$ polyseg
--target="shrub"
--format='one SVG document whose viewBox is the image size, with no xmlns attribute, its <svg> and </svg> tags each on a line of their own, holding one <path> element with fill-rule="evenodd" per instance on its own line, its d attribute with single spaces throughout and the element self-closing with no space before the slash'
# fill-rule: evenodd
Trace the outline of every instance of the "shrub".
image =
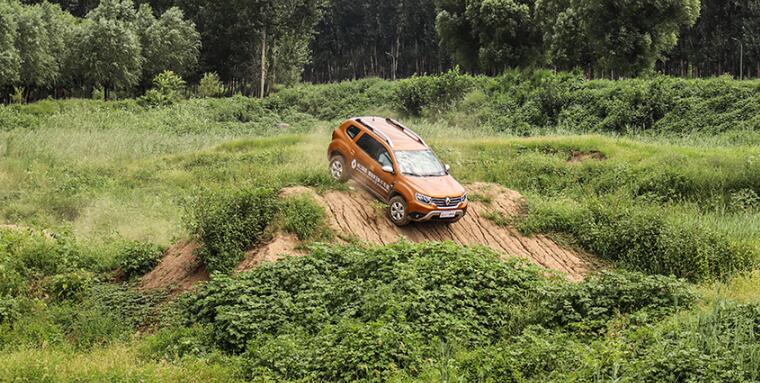
<svg viewBox="0 0 760 383">
<path fill-rule="evenodd" d="M 76 301 L 80 301 L 84 296 L 94 281 L 92 273 L 84 271 L 75 271 L 56 275 L 50 278 L 46 285 L 45 289 L 52 298 L 57 301 L 71 300 Z"/>
<path fill-rule="evenodd" d="M 153 80 L 153 84 L 154 88 L 147 91 L 144 96 L 140 98 L 140 102 L 143 106 L 154 107 L 170 105 L 176 102 L 182 98 L 186 83 L 180 76 L 171 71 L 167 70 L 156 75 Z"/>
<path fill-rule="evenodd" d="M 530 212 L 519 223 L 519 228 L 526 233 L 537 232 L 568 234 L 587 250 L 606 259 L 619 262 L 628 268 L 652 274 L 673 275 L 695 281 L 727 277 L 739 271 L 750 269 L 756 262 L 755 255 L 750 247 L 730 241 L 726 236 L 699 225 L 670 221 L 663 216 L 659 208 L 640 204 L 627 204 L 609 198 L 602 200 L 592 200 L 573 207 L 562 202 L 552 203 L 541 202 L 531 207 Z"/>
<path fill-rule="evenodd" d="M 163 247 L 154 244 L 135 241 L 127 241 L 122 246 L 117 257 L 118 262 L 121 269 L 127 279 L 142 275 L 151 270 L 159 263 L 165 250 Z"/>
<path fill-rule="evenodd" d="M 0 324 L 13 322 L 20 314 L 19 309 L 19 303 L 17 299 L 13 297 L 6 295 L 0 294 Z"/>
<path fill-rule="evenodd" d="M 490 250 L 432 243 L 419 244 L 399 243 L 390 246 L 374 247 L 313 245 L 309 257 L 290 258 L 261 266 L 234 276 L 220 275 L 181 301 L 188 322 L 211 332 L 198 338 L 184 331 L 171 333 L 198 350 L 200 338 L 212 343 L 205 348 L 218 347 L 229 352 L 242 353 L 247 376 L 275 381 L 386 381 L 401 377 L 416 381 L 436 381 L 436 373 L 448 374 L 458 381 L 523 381 L 520 377 L 540 379 L 557 371 L 568 373 L 578 368 L 580 361 L 598 357 L 588 343 L 604 337 L 578 335 L 599 334 L 616 317 L 628 318 L 631 332 L 647 327 L 695 299 L 685 282 L 672 278 L 646 276 L 634 273 L 605 272 L 577 284 L 549 276 L 546 271 L 517 258 L 502 260 Z M 623 325 L 610 331 L 629 331 Z"/>
<path fill-rule="evenodd" d="M 417 76 L 399 81 L 395 96 L 398 108 L 405 113 L 416 116 L 421 114 L 424 108 L 436 112 L 441 112 L 451 107 L 465 96 L 470 88 L 474 85 L 475 81 L 473 77 L 460 74 L 458 67 L 438 76 Z"/>
<path fill-rule="evenodd" d="M 295 196 L 283 200 L 281 209 L 283 217 L 283 229 L 294 234 L 301 240 L 307 240 L 327 236 L 324 210 L 311 198 L 307 196 Z"/>
<path fill-rule="evenodd" d="M 188 210 L 189 216 L 188 222 L 190 231 L 204 246 L 198 250 L 198 258 L 212 271 L 229 272 L 243 259 L 245 250 L 261 242 L 264 237 L 265 230 L 278 212 L 279 202 L 276 192 L 272 189 L 259 188 L 255 189 L 245 188 L 231 192 L 223 191 L 211 191 L 193 200 Z"/>
<path fill-rule="evenodd" d="M 140 348 L 140 354 L 147 358 L 157 360 L 167 360 L 172 361 L 188 356 L 205 356 L 214 352 L 211 326 L 194 325 L 189 327 L 181 326 L 172 326 L 161 328 L 146 338 L 144 343 Z"/>
<path fill-rule="evenodd" d="M 581 284 L 573 284 L 557 291 L 556 295 L 546 300 L 548 304 L 546 322 L 547 326 L 564 326 L 582 333 L 594 333 L 603 329 L 608 322 L 616 316 L 637 313 L 640 319 L 650 323 L 655 322 L 671 314 L 679 308 L 689 307 L 695 300 L 695 296 L 685 281 L 663 276 L 648 276 L 633 272 L 601 272 L 590 277 Z"/>
<path fill-rule="evenodd" d="M 198 91 L 198 95 L 203 98 L 212 98 L 221 97 L 224 92 L 224 88 L 222 84 L 218 75 L 214 72 L 210 73 L 204 73 L 204 74 L 200 81 Z"/>
<path fill-rule="evenodd" d="M 410 326 L 426 339 L 445 336 L 476 342 L 484 342 L 520 326 L 521 320 L 531 314 L 520 304 L 527 304 L 543 283 L 544 279 L 539 270 L 518 259 L 500 261 L 495 253 L 482 249 L 472 249 L 440 244 L 413 245 L 402 243 L 386 247 L 370 248 L 315 245 L 309 257 L 292 258 L 259 267 L 232 278 L 218 277 L 186 302 L 186 309 L 192 319 L 202 322 L 214 323 L 216 336 L 222 347 L 240 351 L 253 336 L 260 334 L 278 334 L 281 329 L 303 330 L 313 334 L 329 323 L 336 323 L 345 318 L 368 323 L 379 320 L 396 322 Z M 222 313 L 246 312 L 245 316 L 229 315 L 218 316 Z"/>
</svg>

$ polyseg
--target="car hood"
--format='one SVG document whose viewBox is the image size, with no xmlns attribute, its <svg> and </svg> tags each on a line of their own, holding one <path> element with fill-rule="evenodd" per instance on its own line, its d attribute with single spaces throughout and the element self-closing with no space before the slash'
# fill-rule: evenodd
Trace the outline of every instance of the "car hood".
<svg viewBox="0 0 760 383">
<path fill-rule="evenodd" d="M 425 177 L 405 176 L 410 186 L 418 192 L 430 197 L 438 197 L 442 198 L 449 197 L 459 197 L 465 193 L 464 187 L 450 175 L 445 176 Z"/>
</svg>

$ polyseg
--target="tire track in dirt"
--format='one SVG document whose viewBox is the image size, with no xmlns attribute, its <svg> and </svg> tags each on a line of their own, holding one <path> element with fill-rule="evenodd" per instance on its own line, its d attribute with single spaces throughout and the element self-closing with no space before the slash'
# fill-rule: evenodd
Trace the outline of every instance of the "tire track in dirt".
<svg viewBox="0 0 760 383">
<path fill-rule="evenodd" d="M 584 275 L 600 266 L 599 262 L 590 255 L 577 250 L 564 248 L 544 235 L 525 236 L 512 227 L 505 227 L 498 225 L 485 217 L 486 213 L 497 213 L 508 219 L 519 214 L 525 203 L 525 199 L 518 193 L 495 184 L 477 183 L 466 186 L 470 195 L 478 195 L 483 202 L 472 201 L 467 215 L 456 224 L 418 223 L 402 228 L 396 227 L 385 217 L 385 212 L 372 195 L 356 184 L 349 184 L 349 192 L 331 191 L 321 195 L 306 187 L 293 187 L 284 189 L 282 195 L 306 194 L 315 199 L 327 212 L 327 222 L 340 238 L 352 238 L 375 244 L 389 244 L 404 238 L 414 242 L 435 241 L 451 241 L 464 245 L 484 245 L 507 256 L 522 257 L 542 266 L 565 273 L 573 280 L 582 279 Z"/>
</svg>

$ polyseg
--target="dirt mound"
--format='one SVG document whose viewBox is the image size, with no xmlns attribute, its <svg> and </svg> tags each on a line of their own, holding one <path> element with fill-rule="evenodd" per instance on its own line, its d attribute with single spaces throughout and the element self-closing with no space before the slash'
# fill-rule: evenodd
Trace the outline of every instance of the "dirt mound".
<svg viewBox="0 0 760 383">
<path fill-rule="evenodd" d="M 384 206 L 360 186 L 349 184 L 349 191 L 330 191 L 321 195 L 309 188 L 303 187 L 286 188 L 281 192 L 282 196 L 305 194 L 310 196 L 325 209 L 327 222 L 340 242 L 356 241 L 377 244 L 390 244 L 405 238 L 414 242 L 437 241 L 451 241 L 464 245 L 483 245 L 502 253 L 504 257 L 519 256 L 545 267 L 565 273 L 573 280 L 579 280 L 587 273 L 599 266 L 598 261 L 583 252 L 564 248 L 552 240 L 542 235 L 526 237 L 510 226 L 496 223 L 491 219 L 508 222 L 511 217 L 518 215 L 525 204 L 523 197 L 516 192 L 493 184 L 478 183 L 467 186 L 471 199 L 471 207 L 466 216 L 456 224 L 419 223 L 402 228 L 394 226 L 386 216 Z M 200 245 L 191 241 L 183 241 L 170 248 L 161 262 L 156 268 L 142 278 L 141 287 L 145 289 L 167 288 L 176 293 L 189 289 L 196 282 L 207 280 L 209 276 L 207 270 L 192 254 Z M 237 271 L 247 270 L 264 262 L 275 261 L 286 255 L 304 255 L 295 235 L 279 233 L 269 242 L 247 252 L 245 260 L 237 267 Z"/>
<path fill-rule="evenodd" d="M 175 294 L 189 289 L 197 282 L 208 280 L 209 274 L 205 266 L 201 264 L 194 255 L 195 250 L 201 246 L 190 239 L 176 244 L 168 249 L 158 266 L 141 278 L 140 288 L 148 290 L 157 289 L 167 289 Z M 244 261 L 237 267 L 236 271 L 244 271 L 256 266 L 262 262 L 275 261 L 288 254 L 293 255 L 303 255 L 303 251 L 297 249 L 299 242 L 295 235 L 285 234 L 278 234 L 275 238 L 265 244 L 247 252 Z"/>
<path fill-rule="evenodd" d="M 246 259 L 237 266 L 236 271 L 243 271 L 248 270 L 264 262 L 276 261 L 286 255 L 304 255 L 304 252 L 298 248 L 300 243 L 297 237 L 292 234 L 278 234 L 275 238 L 264 245 L 254 249 L 246 253 Z"/>
<path fill-rule="evenodd" d="M 528 237 L 521 234 L 513 227 L 499 225 L 485 217 L 490 214 L 506 221 L 517 215 L 525 204 L 525 200 L 519 193 L 497 185 L 482 183 L 467 185 L 468 192 L 477 201 L 472 201 L 467 215 L 456 224 L 448 225 L 433 223 L 422 223 L 400 228 L 393 225 L 387 217 L 384 208 L 367 192 L 359 186 L 351 186 L 349 192 L 332 191 L 319 195 L 309 188 L 296 187 L 283 190 L 283 195 L 309 194 L 326 209 L 329 224 L 339 238 L 345 241 L 357 240 L 378 244 L 389 244 L 404 238 L 414 242 L 437 241 L 451 241 L 464 245 L 483 245 L 493 249 L 507 256 L 520 256 L 545 267 L 567 273 L 571 279 L 576 280 L 598 266 L 594 258 L 581 252 L 564 248 L 545 236 L 540 235 Z"/>
<path fill-rule="evenodd" d="M 140 283 L 140 287 L 144 289 L 168 289 L 174 292 L 184 291 L 188 289 L 197 282 L 206 280 L 210 277 L 205 266 L 199 262 L 193 253 L 201 245 L 190 240 L 186 240 L 178 243 L 168 249 L 159 265 L 141 279 Z"/>
</svg>

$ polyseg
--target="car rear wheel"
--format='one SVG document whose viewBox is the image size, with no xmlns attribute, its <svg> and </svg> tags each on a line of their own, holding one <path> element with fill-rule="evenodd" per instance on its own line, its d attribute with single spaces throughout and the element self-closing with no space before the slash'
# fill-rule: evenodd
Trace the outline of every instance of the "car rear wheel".
<svg viewBox="0 0 760 383">
<path fill-rule="evenodd" d="M 348 180 L 350 176 L 349 169 L 347 169 L 346 164 L 344 158 L 340 155 L 334 155 L 330 160 L 329 170 L 332 178 L 340 182 L 344 182 Z"/>
<path fill-rule="evenodd" d="M 410 220 L 407 209 L 408 207 L 407 203 L 401 195 L 394 196 L 389 202 L 388 211 L 389 217 L 394 224 L 398 226 L 404 226 L 409 224 Z"/>
</svg>

